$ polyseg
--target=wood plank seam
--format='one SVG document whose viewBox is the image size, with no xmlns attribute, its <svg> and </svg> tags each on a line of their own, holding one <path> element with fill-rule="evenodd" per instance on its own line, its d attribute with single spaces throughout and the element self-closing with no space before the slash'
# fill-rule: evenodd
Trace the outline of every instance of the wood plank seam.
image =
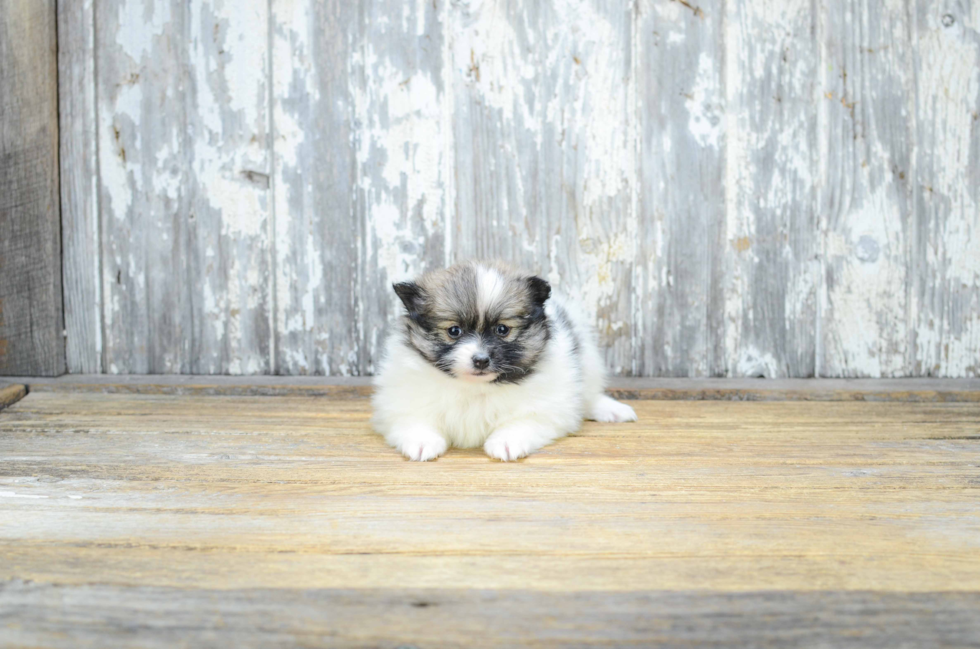
<svg viewBox="0 0 980 649">
<path fill-rule="evenodd" d="M 770 380 L 708 379 L 617 379 L 612 381 L 607 390 L 614 398 L 628 400 L 777 401 L 870 401 L 951 403 L 958 402 L 980 402 L 980 381 L 955 379 L 909 380 L 840 380 L 828 379 Z M 58 379 L 17 378 L 34 392 L 83 392 L 192 395 L 230 395 L 280 396 L 299 395 L 337 399 L 366 399 L 373 393 L 368 377 L 236 377 L 183 375 L 179 376 L 117 376 L 93 375 L 82 377 L 69 375 Z"/>
</svg>

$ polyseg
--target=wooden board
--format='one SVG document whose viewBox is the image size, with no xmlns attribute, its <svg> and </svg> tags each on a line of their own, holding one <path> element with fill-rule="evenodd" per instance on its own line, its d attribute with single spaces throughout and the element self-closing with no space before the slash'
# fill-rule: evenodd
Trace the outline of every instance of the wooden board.
<svg viewBox="0 0 980 649">
<path fill-rule="evenodd" d="M 18 384 L 8 384 L 4 383 L 0 385 L 0 410 L 15 403 L 26 396 L 26 389 L 24 385 Z"/>
<path fill-rule="evenodd" d="M 353 76 L 350 87 L 352 108 L 350 118 L 359 130 L 353 138 L 356 154 L 356 226 L 361 240 L 356 325 L 360 335 L 359 368 L 352 374 L 372 374 L 380 360 L 385 333 L 403 308 L 391 287 L 393 282 L 409 279 L 424 271 L 445 266 L 449 257 L 447 225 L 452 209 L 451 124 L 448 105 L 447 16 L 451 3 L 426 0 L 364 0 L 359 7 L 354 39 L 348 52 L 339 51 L 323 65 L 336 65 L 346 57 Z"/>
<path fill-rule="evenodd" d="M 726 240 L 724 296 L 726 375 L 758 377 L 807 377 L 815 374 L 817 297 L 819 273 L 816 194 L 818 125 L 814 96 L 818 88 L 819 48 L 814 37 L 817 5 L 806 0 L 782 3 L 777 11 L 765 1 L 737 0 L 726 10 L 725 46 L 726 138 L 725 142 Z"/>
<path fill-rule="evenodd" d="M 914 221 L 912 163 L 915 82 L 912 67 L 908 3 L 898 1 L 860 1 L 829 4 L 818 29 L 825 60 L 821 69 L 823 94 L 818 100 L 822 129 L 827 133 L 822 156 L 826 181 L 820 189 L 822 243 L 825 265 L 821 296 L 818 374 L 822 376 L 901 376 L 910 368 L 910 318 L 909 289 L 916 266 L 909 257 L 911 226 Z"/>
<path fill-rule="evenodd" d="M 0 4 L 0 375 L 20 374 L 49 376 L 62 374 L 65 369 L 64 325 L 62 303 L 61 250 L 58 168 L 58 76 L 55 1 L 3 0 Z"/>
<path fill-rule="evenodd" d="M 617 399 L 638 400 L 724 400 L 749 401 L 881 401 L 904 402 L 980 402 L 980 379 L 787 379 L 762 381 L 754 379 L 678 379 L 616 378 L 611 383 L 607 391 Z M 208 377 L 181 375 L 123 376 L 92 375 L 68 375 L 57 378 L 11 377 L 28 385 L 33 392 L 87 392 L 189 395 L 264 396 L 311 396 L 333 398 L 368 398 L 372 391 L 369 377 Z"/>
<path fill-rule="evenodd" d="M 60 138 L 60 176 L 62 215 L 64 310 L 67 371 L 71 373 L 98 373 L 102 371 L 102 264 L 99 201 L 98 138 L 96 120 L 95 39 L 95 0 L 82 1 L 60 4 L 58 14 L 58 66 Z"/>
<path fill-rule="evenodd" d="M 6 620 L 5 637 L 12 646 L 166 648 L 182 645 L 251 648 L 304 646 L 409 648 L 414 647 L 448 647 L 466 649 L 489 647 L 676 646 L 809 648 L 819 646 L 890 649 L 894 647 L 969 647 L 980 638 L 980 596 L 974 593 L 901 594 L 872 592 L 796 592 L 722 593 L 651 591 L 623 592 L 544 593 L 524 590 L 478 591 L 436 589 L 406 590 L 307 590 L 289 589 L 201 590 L 95 585 L 66 586 L 13 581 L 0 584 L 0 626 Z"/>
<path fill-rule="evenodd" d="M 592 424 L 519 463 L 492 462 L 478 450 L 453 450 L 434 463 L 407 463 L 368 429 L 369 402 L 288 397 L 185 396 L 33 392 L 0 415 L 0 581 L 0 622 L 24 645 L 59 646 L 78 638 L 104 647 L 131 641 L 135 623 L 145 646 L 158 646 L 180 628 L 215 640 L 255 632 L 258 640 L 286 632 L 314 639 L 332 629 L 338 644 L 434 641 L 422 624 L 428 620 L 450 639 L 461 638 L 482 620 L 486 645 L 555 644 L 575 633 L 609 642 L 670 643 L 671 639 L 752 638 L 843 638 L 860 627 L 871 646 L 888 646 L 899 628 L 936 645 L 943 637 L 960 646 L 976 641 L 980 564 L 976 469 L 980 461 L 980 404 L 778 403 L 637 401 L 638 424 Z M 314 607 L 340 617 L 313 620 Z M 489 614 L 514 623 L 485 626 Z"/>
<path fill-rule="evenodd" d="M 272 105 L 274 173 L 272 178 L 275 258 L 272 281 L 275 309 L 272 325 L 275 341 L 271 366 L 274 373 L 299 375 L 310 374 L 356 375 L 361 373 L 358 301 L 360 232 L 356 212 L 356 167 L 351 118 L 351 72 L 348 65 L 340 63 L 353 47 L 357 13 L 352 4 L 341 0 L 326 2 L 285 2 L 271 1 Z"/>
<path fill-rule="evenodd" d="M 264 5 L 248 2 L 153 2 L 141 0 L 107 0 L 98 5 L 95 50 L 100 193 L 104 370 L 108 372 L 181 373 L 262 373 L 271 371 L 270 199 L 268 14 Z"/>
<path fill-rule="evenodd" d="M 930 1 L 915 2 L 910 26 L 914 47 L 912 63 L 917 85 L 914 105 L 916 149 L 913 163 L 915 224 L 911 239 L 911 267 L 914 273 L 909 304 L 914 316 L 912 338 L 914 353 L 910 370 L 922 376 L 980 375 L 980 287 L 980 103 L 980 1 Z"/>
<path fill-rule="evenodd" d="M 639 220 L 633 281 L 635 295 L 632 373 L 642 376 L 722 376 L 729 374 L 725 348 L 725 256 L 737 254 L 725 237 L 725 55 L 723 32 L 724 11 L 720 2 L 686 6 L 674 0 L 639 2 L 637 55 L 638 117 L 641 124 L 639 173 L 637 184 Z"/>
</svg>

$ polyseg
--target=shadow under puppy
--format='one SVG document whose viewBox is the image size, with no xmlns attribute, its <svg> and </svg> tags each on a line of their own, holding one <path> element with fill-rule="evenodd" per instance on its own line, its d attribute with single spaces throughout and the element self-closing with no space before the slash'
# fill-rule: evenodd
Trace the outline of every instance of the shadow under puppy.
<svg viewBox="0 0 980 649">
<path fill-rule="evenodd" d="M 426 461 L 442 455 L 448 447 L 471 448 L 482 445 L 488 456 L 506 461 L 518 459 L 579 428 L 583 417 L 603 422 L 636 421 L 634 409 L 603 394 L 606 374 L 593 332 L 576 306 L 552 294 L 547 281 L 496 263 L 469 262 L 427 273 L 415 281 L 393 285 L 406 310 L 388 339 L 375 383 L 373 426 L 388 442 L 411 460 Z"/>
</svg>

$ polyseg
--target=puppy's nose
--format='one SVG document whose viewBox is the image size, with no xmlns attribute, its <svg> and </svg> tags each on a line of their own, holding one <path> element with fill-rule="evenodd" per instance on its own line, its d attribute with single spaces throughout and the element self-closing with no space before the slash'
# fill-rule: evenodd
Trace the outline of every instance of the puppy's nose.
<svg viewBox="0 0 980 649">
<path fill-rule="evenodd" d="M 490 359 L 488 355 L 483 353 L 478 353 L 480 354 L 475 354 L 472 358 L 472 362 L 475 368 L 482 370 L 488 368 L 490 363 Z"/>
</svg>

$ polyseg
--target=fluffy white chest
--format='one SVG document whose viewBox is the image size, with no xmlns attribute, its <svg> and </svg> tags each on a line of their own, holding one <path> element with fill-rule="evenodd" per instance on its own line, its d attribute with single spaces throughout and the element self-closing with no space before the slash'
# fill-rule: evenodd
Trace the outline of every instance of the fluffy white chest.
<svg viewBox="0 0 980 649">
<path fill-rule="evenodd" d="M 494 385 L 475 390 L 444 390 L 436 403 L 431 404 L 446 436 L 451 445 L 461 448 L 479 447 L 494 430 L 509 420 L 522 415 L 526 408 L 522 407 L 521 391 L 510 386 L 498 386 Z"/>
</svg>

